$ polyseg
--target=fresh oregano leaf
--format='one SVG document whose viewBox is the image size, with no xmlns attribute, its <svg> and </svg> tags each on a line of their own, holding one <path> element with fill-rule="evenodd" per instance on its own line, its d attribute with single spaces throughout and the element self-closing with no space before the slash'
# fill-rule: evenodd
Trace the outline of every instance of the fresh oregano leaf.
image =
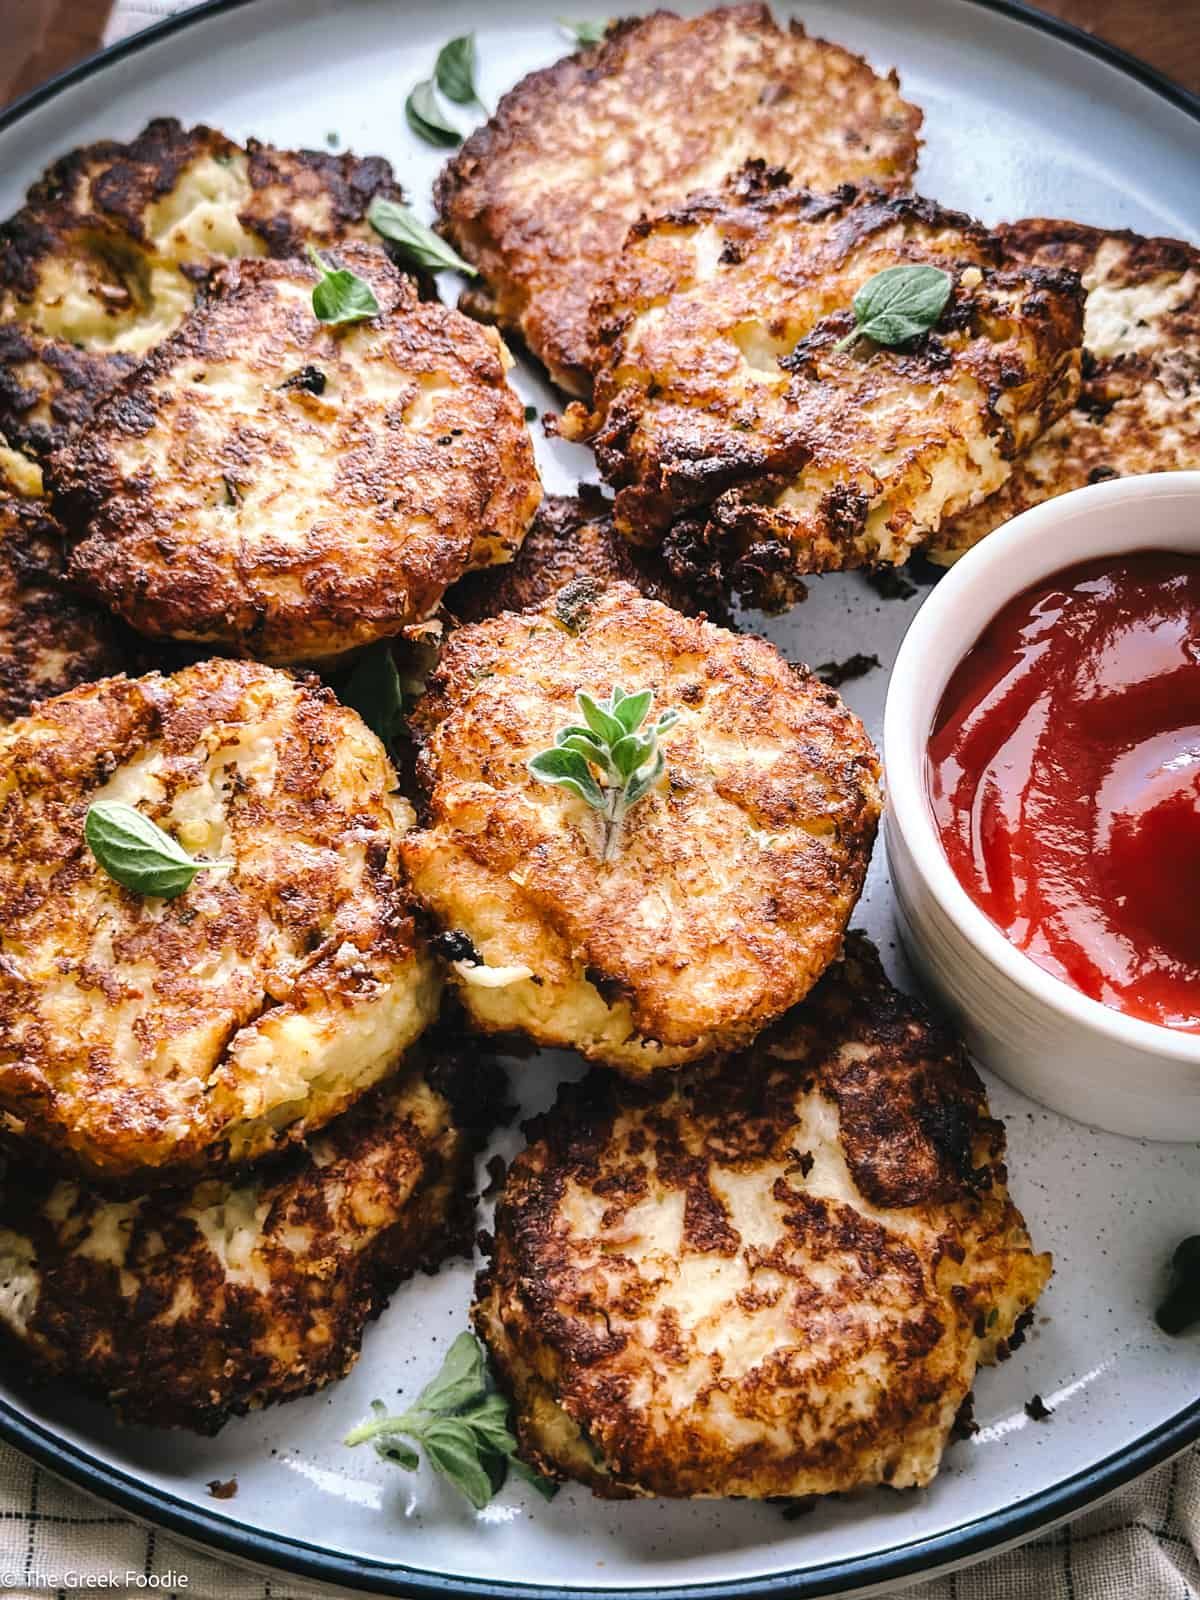
<svg viewBox="0 0 1200 1600">
<path fill-rule="evenodd" d="M 84 838 L 93 855 L 105 872 L 122 886 L 140 894 L 172 900 L 189 888 L 197 875 L 203 871 L 233 866 L 230 860 L 204 861 L 193 858 L 173 838 L 137 809 L 119 802 L 95 802 L 89 807 L 84 823 Z"/>
<path fill-rule="evenodd" d="M 857 327 L 834 347 L 836 352 L 864 335 L 880 345 L 892 347 L 902 344 L 928 331 L 935 325 L 948 301 L 953 281 L 950 274 L 939 268 L 917 264 L 903 264 L 884 269 L 866 282 L 855 295 L 852 305 Z"/>
<path fill-rule="evenodd" d="M 609 19 L 585 19 L 575 20 L 563 17 L 557 19 L 560 26 L 573 37 L 579 46 L 584 47 L 600 43 L 604 38 L 609 25 Z"/>
<path fill-rule="evenodd" d="M 438 1374 L 422 1389 L 412 1410 L 390 1416 L 380 1401 L 372 1402 L 372 1417 L 351 1431 L 343 1441 L 351 1447 L 369 1441 L 381 1456 L 410 1471 L 419 1464 L 419 1454 L 407 1440 L 419 1445 L 431 1467 L 460 1490 L 476 1509 L 483 1509 L 503 1486 L 510 1464 L 548 1499 L 553 1492 L 544 1479 L 516 1458 L 517 1441 L 509 1426 L 509 1401 L 489 1387 L 482 1345 L 468 1332 L 456 1338 Z"/>
<path fill-rule="evenodd" d="M 345 268 L 331 268 L 310 244 L 307 251 L 309 259 L 322 275 L 312 290 L 313 311 L 320 322 L 330 325 L 353 323 L 379 314 L 381 308 L 370 285 L 355 273 Z"/>
<path fill-rule="evenodd" d="M 407 97 L 405 104 L 406 119 L 411 129 L 426 142 L 434 146 L 449 147 L 456 146 L 462 142 L 462 135 L 443 115 L 435 97 L 433 79 L 426 79 L 417 83 Z"/>
<path fill-rule="evenodd" d="M 481 104 L 475 85 L 476 51 L 474 33 L 469 33 L 449 40 L 439 51 L 435 64 L 434 78 L 438 89 L 449 99 L 457 104 Z"/>
<path fill-rule="evenodd" d="M 345 679 L 334 687 L 339 699 L 358 714 L 389 750 L 402 731 L 404 723 L 402 689 L 390 646 L 387 641 L 379 641 L 368 648 L 353 665 Z"/>
<path fill-rule="evenodd" d="M 648 688 L 628 694 L 615 685 L 604 704 L 582 689 L 575 695 L 587 725 L 569 724 L 557 731 L 554 746 L 531 757 L 526 766 L 531 774 L 540 781 L 566 788 L 602 814 L 604 826 L 601 860 L 608 863 L 615 855 L 626 813 L 659 782 L 665 771 L 665 760 L 657 739 L 678 720 L 679 713 L 671 708 L 661 714 L 654 726 L 643 728 L 654 697 Z"/>
<path fill-rule="evenodd" d="M 417 218 L 409 208 L 397 202 L 378 197 L 369 206 L 368 221 L 378 234 L 396 246 L 403 255 L 416 266 L 432 271 L 455 270 L 469 277 L 478 276 L 475 268 L 461 258 L 453 248 Z"/>
</svg>

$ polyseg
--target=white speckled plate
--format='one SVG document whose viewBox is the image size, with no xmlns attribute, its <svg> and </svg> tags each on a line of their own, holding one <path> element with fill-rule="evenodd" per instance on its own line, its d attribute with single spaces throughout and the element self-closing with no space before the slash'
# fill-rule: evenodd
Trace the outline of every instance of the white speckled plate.
<svg viewBox="0 0 1200 1600">
<path fill-rule="evenodd" d="M 376 1397 L 411 1392 L 435 1370 L 451 1337 L 463 1327 L 473 1271 L 465 1262 L 403 1288 L 368 1336 L 353 1375 L 324 1394 L 230 1424 L 215 1441 L 118 1428 L 107 1414 L 66 1394 L 2 1392 L 0 1432 L 72 1482 L 215 1549 L 361 1589 L 394 1594 L 747 1596 L 765 1592 L 818 1596 L 886 1585 L 993 1551 L 1079 1509 L 1200 1436 L 1200 1339 L 1167 1340 L 1151 1319 L 1172 1243 L 1200 1226 L 1200 1148 L 1130 1142 L 1071 1124 L 992 1084 L 993 1106 L 1009 1123 L 1012 1188 L 1039 1245 L 1054 1250 L 1057 1270 L 1025 1348 L 977 1383 L 978 1435 L 952 1448 L 931 1490 L 846 1497 L 791 1523 L 775 1507 L 734 1502 L 605 1504 L 569 1488 L 548 1506 L 517 1485 L 479 1516 L 424 1472 L 412 1477 L 337 1442 Z M 320 144 L 335 130 L 344 146 L 388 156 L 422 209 L 439 159 L 405 128 L 402 100 L 447 36 L 475 27 L 487 100 L 568 47 L 555 21 L 566 0 L 462 0 L 449 6 L 429 0 L 216 0 L 75 70 L 0 118 L 0 216 L 53 156 L 84 140 L 131 136 L 152 115 L 169 113 L 285 144 Z M 1046 214 L 1200 238 L 1200 104 L 1060 26 L 1015 5 L 965 0 L 847 0 L 791 6 L 810 28 L 900 70 L 904 92 L 927 112 L 920 187 L 941 200 L 990 219 Z M 817 663 L 861 650 L 878 656 L 884 667 L 847 686 L 847 698 L 879 735 L 888 666 L 919 598 L 883 600 L 859 577 L 819 579 L 807 603 L 765 629 L 788 655 Z M 900 983 L 909 982 L 894 942 L 889 887 L 880 850 L 859 915 Z M 544 1106 L 573 1062 L 549 1057 L 515 1067 L 526 1112 Z M 548 491 L 563 492 L 593 469 L 586 450 L 538 443 Z M 206 1493 L 207 1480 L 237 1476 L 239 1494 L 218 1506 Z M 532 373 L 518 372 L 517 384 L 540 408 L 556 402 Z M 1055 1411 L 1047 1423 L 1030 1423 L 1022 1405 L 1037 1392 Z M 511 1155 L 518 1135 L 508 1132 L 498 1146 Z"/>
</svg>

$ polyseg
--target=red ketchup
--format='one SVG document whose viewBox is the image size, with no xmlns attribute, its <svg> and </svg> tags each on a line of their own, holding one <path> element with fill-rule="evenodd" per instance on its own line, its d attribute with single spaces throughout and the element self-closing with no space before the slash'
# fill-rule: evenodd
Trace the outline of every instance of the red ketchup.
<svg viewBox="0 0 1200 1600">
<path fill-rule="evenodd" d="M 1152 550 L 1080 563 L 1025 591 L 1001 610 L 958 666 L 940 702 L 928 748 L 928 784 L 934 816 L 950 865 L 973 900 L 1022 952 L 1080 991 L 1133 1017 L 1200 1033 L 1200 558 Z"/>
</svg>

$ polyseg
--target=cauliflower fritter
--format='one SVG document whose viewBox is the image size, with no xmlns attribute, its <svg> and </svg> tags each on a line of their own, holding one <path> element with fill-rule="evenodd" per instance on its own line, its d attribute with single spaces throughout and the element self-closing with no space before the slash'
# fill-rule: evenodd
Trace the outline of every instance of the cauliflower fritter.
<svg viewBox="0 0 1200 1600">
<path fill-rule="evenodd" d="M 458 993 L 473 1023 L 488 1032 L 522 1031 L 542 1045 L 568 1046 L 634 1076 L 745 1042 L 805 994 L 837 953 L 864 879 L 880 808 L 879 761 L 861 725 L 832 690 L 785 662 L 770 644 L 683 616 L 619 583 L 600 595 L 568 591 L 539 612 L 509 613 L 453 631 L 412 723 L 419 742 L 418 777 L 429 792 L 428 821 L 401 843 L 414 891 L 441 923 Z M 601 861 L 602 820 L 580 797 L 532 778 L 526 762 L 578 718 L 577 689 L 605 698 L 613 686 L 654 692 L 654 717 L 671 708 L 680 718 L 661 738 L 666 774 L 629 812 L 615 859 Z"/>
<path fill-rule="evenodd" d="M 441 173 L 434 192 L 444 233 L 480 269 L 489 286 L 461 303 L 519 335 L 563 388 L 585 396 L 590 388 L 587 310 L 593 291 L 637 217 L 680 203 L 692 190 L 712 188 L 750 156 L 790 164 L 815 188 L 847 181 L 905 184 L 915 170 L 922 113 L 901 99 L 895 72 L 879 77 L 864 60 L 835 45 L 808 37 L 795 19 L 781 29 L 763 4 L 725 6 L 688 19 L 664 10 L 614 23 L 603 40 L 525 78 L 501 100 L 494 116 L 467 140 Z"/>
<path fill-rule="evenodd" d="M 34 703 L 90 681 L 121 671 L 138 670 L 138 642 L 113 618 L 72 593 L 62 582 L 62 533 L 43 502 L 18 498 L 0 488 L 0 723 L 25 714 Z"/>
<path fill-rule="evenodd" d="M 253 1159 L 319 1128 L 383 1076 L 436 1013 L 440 986 L 435 966 L 414 925 L 398 859 L 398 842 L 412 815 L 378 738 L 319 683 L 237 660 L 212 660 L 165 677 L 111 678 L 58 697 L 0 731 L 0 1129 L 91 1177 L 150 1181 Z M 205 871 L 175 900 L 144 897 L 119 886 L 97 862 L 82 837 L 85 813 L 98 800 L 135 805 L 196 857 L 233 860 L 232 869 Z"/>
<path fill-rule="evenodd" d="M 207 126 L 185 129 L 175 118 L 154 119 L 130 144 L 107 140 L 77 149 L 55 162 L 29 191 L 24 207 L 0 227 L 0 426 L 16 445 L 41 455 L 61 443 L 147 351 L 176 329 L 191 309 L 209 268 L 229 256 L 298 256 L 307 241 L 323 245 L 373 236 L 365 215 L 373 197 L 403 198 L 386 160 L 344 154 L 280 150 L 251 139 L 244 148 Z"/>
<path fill-rule="evenodd" d="M 1011 472 L 1011 460 L 1070 405 L 1078 389 L 1083 294 L 1070 271 L 1005 266 L 999 240 L 969 218 L 922 199 L 846 188 L 825 196 L 791 187 L 787 173 L 751 161 L 724 189 L 633 227 L 619 263 L 593 303 L 594 410 L 572 405 L 562 431 L 594 442 L 602 474 L 620 489 L 613 509 L 618 528 L 640 543 L 665 545 L 676 566 L 730 585 L 752 602 L 776 608 L 803 594 L 803 574 L 869 563 L 901 563 L 948 515 L 991 494 Z M 952 275 L 952 294 L 934 329 L 902 348 L 883 348 L 864 338 L 837 348 L 856 326 L 851 306 L 856 292 L 881 270 L 904 263 L 933 265 Z"/>
<path fill-rule="evenodd" d="M 503 611 L 519 611 L 539 607 L 569 584 L 588 579 L 604 587 L 613 582 L 627 582 L 644 594 L 689 615 L 699 610 L 694 593 L 675 580 L 656 552 L 639 549 L 617 533 L 611 519 L 611 502 L 592 486 L 581 484 L 577 496 L 551 496 L 543 500 L 521 547 L 510 563 L 468 575 L 446 593 L 443 609 L 455 623 L 475 622 Z"/>
<path fill-rule="evenodd" d="M 224 267 L 204 304 L 114 392 L 49 465 L 48 479 L 72 536 L 71 576 L 146 635 L 216 643 L 273 662 L 324 660 L 391 634 L 435 610 L 447 586 L 468 570 L 511 558 L 541 498 L 523 407 L 504 377 L 511 361 L 497 334 L 418 296 L 414 284 L 379 251 L 355 243 L 338 251 L 338 261 L 370 282 L 382 310 L 376 318 L 342 327 L 318 322 L 310 298 L 318 273 L 307 262 L 243 261 Z"/>
<path fill-rule="evenodd" d="M 809 1496 L 880 1484 L 913 1487 L 930 1482 L 977 1370 L 1012 1346 L 1050 1273 L 1050 1256 L 1034 1254 L 1023 1219 L 1006 1192 L 1003 1126 L 989 1116 L 983 1090 L 956 1039 L 887 982 L 870 942 L 852 933 L 844 957 L 806 1002 L 742 1056 L 634 1085 L 599 1071 L 560 1091 L 558 1105 L 528 1125 L 529 1145 L 512 1164 L 496 1212 L 493 1260 L 480 1281 L 475 1323 L 514 1399 L 522 1455 L 545 1474 L 579 1479 L 604 1496 Z"/>
<path fill-rule="evenodd" d="M 1006 249 L 1018 261 L 1044 267 L 1068 267 L 1080 273 L 1086 292 L 1082 385 L 1074 407 L 1014 463 L 1012 475 L 994 497 L 944 523 L 928 552 L 932 560 L 948 564 L 1004 522 L 1032 506 L 1073 489 L 1110 478 L 1150 472 L 1200 468 L 1200 248 L 1170 238 L 1147 238 L 1128 231 L 1106 231 L 1068 222 L 1036 219 L 1005 226 L 998 231 Z"/>
<path fill-rule="evenodd" d="M 289 1156 L 256 1173 L 120 1200 L 66 1180 L 13 1165 L 0 1186 L 0 1331 L 24 1372 L 84 1388 L 114 1406 L 122 1420 L 215 1433 L 230 1416 L 308 1393 L 346 1374 L 357 1360 L 364 1328 L 404 1277 L 471 1249 L 471 1148 L 445 1099 L 419 1070 L 405 1069 Z"/>
</svg>

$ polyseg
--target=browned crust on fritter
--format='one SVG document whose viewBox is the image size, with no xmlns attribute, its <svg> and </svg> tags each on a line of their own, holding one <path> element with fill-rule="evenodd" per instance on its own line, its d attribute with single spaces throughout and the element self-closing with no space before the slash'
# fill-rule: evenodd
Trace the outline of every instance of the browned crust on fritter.
<svg viewBox="0 0 1200 1600">
<path fill-rule="evenodd" d="M 81 1387 L 114 1406 L 123 1420 L 214 1433 L 232 1416 L 311 1392 L 346 1374 L 358 1359 L 364 1327 L 405 1277 L 472 1249 L 471 1139 L 463 1137 L 445 1100 L 407 1072 L 371 1094 L 310 1142 L 256 1176 L 219 1180 L 123 1202 L 38 1172 L 11 1166 L 4 1182 L 0 1256 L 10 1271 L 0 1294 L 0 1328 L 24 1374 Z M 14 1235 L 31 1246 L 37 1294 L 27 1319 L 14 1319 L 8 1300 Z M 235 1260 L 224 1262 L 197 1221 L 201 1215 L 212 1228 L 235 1235 Z M 119 1239 L 115 1255 L 80 1247 L 98 1227 Z"/>
<path fill-rule="evenodd" d="M 548 496 L 542 502 L 521 547 L 511 562 L 466 576 L 447 592 L 443 610 L 454 624 L 476 622 L 504 611 L 516 612 L 539 607 L 569 584 L 585 579 L 604 587 L 613 582 L 627 582 L 644 595 L 689 615 L 702 609 L 693 590 L 675 579 L 655 552 L 637 547 L 616 532 L 611 517 L 611 502 L 594 486 L 581 485 L 576 496 Z"/>
<path fill-rule="evenodd" d="M 249 663 L 213 659 L 167 677 L 111 678 L 58 697 L 0 731 L 0 1121 L 28 1150 L 97 1179 L 157 1181 L 255 1158 L 318 1129 L 381 1078 L 436 1010 L 437 981 L 411 912 L 396 848 L 408 808 L 394 797 L 395 774 L 378 740 L 322 685 Z M 96 797 L 131 801 L 201 858 L 231 857 L 233 870 L 202 873 L 183 895 L 166 901 L 124 890 L 99 866 L 82 837 L 86 811 Z M 187 834 L 187 818 L 202 825 L 198 839 Z"/>
<path fill-rule="evenodd" d="M 118 621 L 69 590 L 63 582 L 62 530 L 42 502 L 21 499 L 0 490 L 0 722 L 21 716 L 36 702 L 113 673 L 140 669 L 138 642 Z"/>
<path fill-rule="evenodd" d="M 603 40 L 522 79 L 442 170 L 434 194 L 446 235 L 481 270 L 491 289 L 463 301 L 519 335 L 565 389 L 585 395 L 589 387 L 587 313 L 591 293 L 631 222 L 681 201 L 693 189 L 711 187 L 750 155 L 787 163 L 816 188 L 851 180 L 904 184 L 915 171 L 921 112 L 900 98 L 895 72 L 881 78 L 862 59 L 835 45 L 807 36 L 798 20 L 779 27 L 764 4 L 720 7 L 689 19 L 664 11 L 613 23 Z"/>
<path fill-rule="evenodd" d="M 594 407 L 570 406 L 562 431 L 592 441 L 603 476 L 619 489 L 614 510 L 618 529 L 642 543 L 662 544 L 675 569 L 695 580 L 730 584 L 750 602 L 776 607 L 797 596 L 802 574 L 873 562 L 902 562 L 947 510 L 992 491 L 1019 450 L 1069 405 L 1077 389 L 1083 296 L 1076 275 L 1064 269 L 1014 268 L 998 239 L 973 220 L 920 197 L 844 187 L 828 195 L 795 188 L 787 172 L 751 162 L 723 188 L 631 228 L 623 254 L 591 306 Z M 955 278 L 951 297 L 935 328 L 906 347 L 886 349 L 865 341 L 837 349 L 855 325 L 850 305 L 858 288 L 879 271 L 901 263 L 937 265 Z M 952 466 L 956 477 L 947 488 L 936 474 Z"/>
<path fill-rule="evenodd" d="M 310 301 L 316 271 L 306 262 L 242 261 L 223 268 L 203 305 L 98 407 L 91 421 L 49 464 L 48 478 L 72 535 L 71 576 L 146 634 L 214 642 L 274 662 L 317 660 L 386 637 L 435 610 L 447 586 L 469 569 L 508 559 L 519 546 L 541 494 L 522 405 L 506 381 L 506 357 L 498 337 L 439 304 L 419 301 L 414 285 L 378 251 L 355 243 L 338 251 L 338 260 L 371 283 L 382 310 L 371 322 L 333 328 L 316 321 Z M 294 379 L 315 368 L 325 387 L 317 394 Z"/>
<path fill-rule="evenodd" d="M 196 159 L 207 156 L 224 163 L 245 157 L 249 193 L 236 219 L 263 254 L 281 258 L 300 254 L 306 242 L 324 244 L 372 236 L 365 214 L 373 197 L 404 198 L 387 160 L 314 150 L 281 150 L 251 138 L 242 148 L 216 130 L 202 125 L 186 128 L 175 118 L 156 118 L 128 144 L 109 139 L 78 148 L 54 162 L 28 192 L 24 206 L 0 228 L 0 303 L 8 320 L 0 321 L 0 428 L 18 445 L 41 455 L 62 443 L 91 413 L 98 400 L 137 365 L 135 356 L 98 347 L 82 349 L 27 320 L 43 264 L 58 255 L 72 256 L 87 266 L 97 292 L 109 303 L 114 322 L 148 292 L 148 269 L 161 258 L 145 226 L 148 211 L 168 196 Z M 218 244 L 211 259 L 188 260 L 179 270 L 199 285 L 223 252 Z"/>
<path fill-rule="evenodd" d="M 522 1455 L 548 1475 L 578 1477 L 602 1495 L 765 1496 L 843 1491 L 883 1481 L 904 1485 L 931 1479 L 979 1360 L 992 1361 L 1049 1277 L 1050 1257 L 1033 1255 L 1022 1218 L 1007 1195 L 1003 1127 L 989 1116 L 983 1091 L 956 1038 L 889 985 L 866 937 L 851 934 L 844 962 L 832 969 L 806 1003 L 744 1056 L 633 1085 L 599 1072 L 560 1090 L 557 1106 L 528 1124 L 529 1145 L 512 1163 L 497 1207 L 492 1261 L 479 1280 L 475 1322 L 512 1394 Z M 822 1132 L 824 1102 L 838 1114 L 836 1139 Z M 551 1421 L 555 1406 L 570 1419 L 565 1428 Z"/>
<path fill-rule="evenodd" d="M 1079 273 L 1088 293 L 1097 297 L 1085 310 L 1082 385 L 1074 407 L 1015 463 L 1013 474 L 999 492 L 981 505 L 952 518 L 941 529 L 930 551 L 933 560 L 953 559 L 1015 515 L 1058 494 L 1112 478 L 1150 472 L 1200 468 L 1200 247 L 1177 239 L 1143 236 L 1128 230 L 1104 230 L 1062 220 L 1028 219 L 998 229 L 1007 252 L 1019 262 L 1050 268 L 1067 267 Z M 1151 304 L 1130 304 L 1128 317 L 1101 306 L 1105 294 L 1147 288 Z M 1160 303 L 1159 296 L 1167 284 L 1180 288 Z"/>
<path fill-rule="evenodd" d="M 624 1007 L 626 1037 L 598 1036 L 529 1014 L 520 1024 L 543 1044 L 568 1045 L 634 1073 L 746 1041 L 807 992 L 839 950 L 844 929 L 862 887 L 880 807 L 878 758 L 857 718 L 805 669 L 789 666 L 769 643 L 688 618 L 618 583 L 561 618 L 552 599 L 541 612 L 509 613 L 453 631 L 412 721 L 422 748 L 417 771 L 428 792 L 428 824 L 401 845 L 415 890 L 445 926 L 475 936 L 499 903 L 508 906 L 497 934 L 534 973 L 531 1004 L 577 987 L 585 1004 L 606 1003 L 605 1030 Z M 655 716 L 670 706 L 681 719 L 662 739 L 668 777 L 630 811 L 616 859 L 599 861 L 598 822 L 581 800 L 532 779 L 525 763 L 579 716 L 574 694 L 582 687 L 604 698 L 613 686 L 653 689 Z M 476 992 L 467 986 L 463 1000 L 483 1027 Z M 477 939 L 481 959 L 498 962 Z"/>
</svg>

